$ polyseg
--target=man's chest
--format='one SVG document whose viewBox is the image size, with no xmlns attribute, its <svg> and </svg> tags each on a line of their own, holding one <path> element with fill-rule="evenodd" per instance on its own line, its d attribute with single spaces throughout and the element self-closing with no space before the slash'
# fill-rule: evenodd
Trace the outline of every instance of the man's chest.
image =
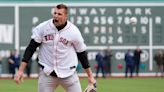
<svg viewBox="0 0 164 92">
<path fill-rule="evenodd" d="M 72 35 L 68 34 L 64 32 L 53 32 L 45 34 L 42 38 L 42 42 L 44 45 L 53 46 L 57 46 L 62 48 L 66 48 L 72 45 L 73 41 L 73 39 Z"/>
</svg>

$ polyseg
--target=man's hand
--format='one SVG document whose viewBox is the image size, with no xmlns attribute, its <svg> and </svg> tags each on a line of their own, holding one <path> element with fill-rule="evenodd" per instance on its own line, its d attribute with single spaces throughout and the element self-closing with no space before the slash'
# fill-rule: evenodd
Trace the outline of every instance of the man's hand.
<svg viewBox="0 0 164 92">
<path fill-rule="evenodd" d="M 88 81 L 90 84 L 94 84 L 96 81 L 94 77 L 92 76 L 88 76 Z"/>
<path fill-rule="evenodd" d="M 20 82 L 23 82 L 23 72 L 25 68 L 27 65 L 27 63 L 25 62 L 21 62 L 21 64 L 17 73 L 14 79 L 17 84 L 20 84 Z"/>
<path fill-rule="evenodd" d="M 84 91 L 85 92 L 96 92 L 97 88 L 96 87 L 96 81 L 94 77 L 93 76 L 92 72 L 90 68 L 86 69 L 85 70 L 88 76 L 88 81 L 89 83 L 87 87 Z"/>
<path fill-rule="evenodd" d="M 14 79 L 17 84 L 21 84 L 19 83 L 23 82 L 23 72 L 22 71 L 18 71 Z"/>
</svg>

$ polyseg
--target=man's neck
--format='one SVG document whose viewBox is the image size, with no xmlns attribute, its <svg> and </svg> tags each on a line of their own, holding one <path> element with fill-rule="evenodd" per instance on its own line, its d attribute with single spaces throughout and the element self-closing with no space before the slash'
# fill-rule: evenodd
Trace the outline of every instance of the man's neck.
<svg viewBox="0 0 164 92">
<path fill-rule="evenodd" d="M 64 24 L 57 27 L 56 25 L 56 27 L 58 30 L 59 31 L 64 28 L 67 24 L 67 20 Z M 54 23 L 54 20 L 53 21 Z"/>
</svg>

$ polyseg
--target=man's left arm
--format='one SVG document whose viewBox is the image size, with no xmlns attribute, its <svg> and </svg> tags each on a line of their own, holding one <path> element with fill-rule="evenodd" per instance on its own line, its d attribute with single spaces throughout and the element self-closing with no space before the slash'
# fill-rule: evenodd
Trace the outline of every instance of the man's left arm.
<svg viewBox="0 0 164 92">
<path fill-rule="evenodd" d="M 84 52 L 77 53 L 78 58 L 81 63 L 83 68 L 84 68 L 86 73 L 87 73 L 89 83 L 94 84 L 96 81 L 93 76 L 92 69 L 91 71 L 90 65 L 88 60 L 87 53 L 86 51 L 82 51 Z"/>
</svg>

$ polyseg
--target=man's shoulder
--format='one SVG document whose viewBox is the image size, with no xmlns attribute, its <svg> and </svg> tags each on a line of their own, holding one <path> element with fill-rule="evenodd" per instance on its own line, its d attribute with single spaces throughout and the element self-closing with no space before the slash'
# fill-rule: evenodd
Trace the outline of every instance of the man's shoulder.
<svg viewBox="0 0 164 92">
<path fill-rule="evenodd" d="M 42 22 L 38 25 L 37 24 L 36 28 L 42 28 L 46 27 L 51 23 L 49 22 L 53 19 L 48 19 L 50 20 L 46 20 Z"/>
<path fill-rule="evenodd" d="M 68 22 L 68 26 L 69 24 L 71 29 L 79 30 L 79 29 L 76 25 L 69 21 L 66 22 Z"/>
</svg>

